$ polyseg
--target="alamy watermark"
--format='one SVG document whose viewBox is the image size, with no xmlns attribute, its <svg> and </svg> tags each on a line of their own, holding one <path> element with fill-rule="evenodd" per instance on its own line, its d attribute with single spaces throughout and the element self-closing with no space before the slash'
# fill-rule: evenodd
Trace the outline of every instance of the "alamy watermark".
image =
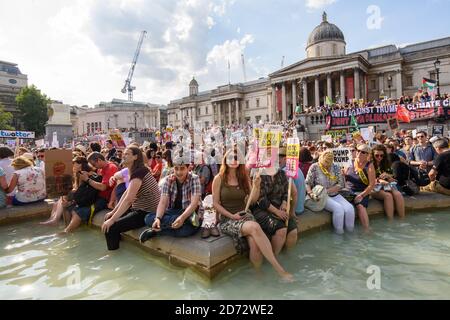
<svg viewBox="0 0 450 320">
<path fill-rule="evenodd" d="M 380 266 L 372 265 L 367 268 L 366 273 L 371 275 L 368 278 L 366 282 L 367 288 L 370 290 L 381 290 L 381 270 Z"/>
<path fill-rule="evenodd" d="M 67 270 L 63 276 L 67 276 L 66 283 L 66 287 L 70 290 L 80 290 L 81 288 L 81 270 L 79 266 L 69 266 Z"/>
<path fill-rule="evenodd" d="M 367 20 L 367 28 L 370 30 L 380 30 L 384 19 L 385 18 L 381 16 L 381 9 L 379 6 L 375 5 L 370 5 L 367 9 L 366 11 L 369 16 Z"/>
</svg>

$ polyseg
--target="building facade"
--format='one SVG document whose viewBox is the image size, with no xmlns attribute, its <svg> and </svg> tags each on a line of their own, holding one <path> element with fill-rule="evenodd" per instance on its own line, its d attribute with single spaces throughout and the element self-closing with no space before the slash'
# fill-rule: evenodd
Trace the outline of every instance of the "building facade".
<svg viewBox="0 0 450 320">
<path fill-rule="evenodd" d="M 21 125 L 19 121 L 19 116 L 17 104 L 15 100 L 21 89 L 27 86 L 28 82 L 27 75 L 21 73 L 20 69 L 18 68 L 17 64 L 4 61 L 0 61 L 0 104 L 4 106 L 4 110 L 13 114 L 12 126 L 18 129 L 22 129 Z"/>
<path fill-rule="evenodd" d="M 165 113 L 167 112 L 164 106 L 156 105 L 147 103 L 133 102 L 122 100 L 114 99 L 110 102 L 102 102 L 93 108 L 89 108 L 85 106 L 81 107 L 72 107 L 71 116 L 71 120 L 74 126 L 74 132 L 75 136 L 92 135 L 101 132 L 107 132 L 111 129 L 126 129 L 131 131 L 137 128 L 138 130 L 147 129 L 159 130 L 164 123 Z"/>
<path fill-rule="evenodd" d="M 327 96 L 335 102 L 347 102 L 352 99 L 362 99 L 372 101 L 382 96 L 398 98 L 404 95 L 413 95 L 421 88 L 423 78 L 437 79 L 436 59 L 440 61 L 439 74 L 440 92 L 450 92 L 450 37 L 410 45 L 400 48 L 394 45 L 389 45 L 347 54 L 344 33 L 335 25 L 329 22 L 325 12 L 321 24 L 315 28 L 309 36 L 306 48 L 306 59 L 277 71 L 262 79 L 246 83 L 221 86 L 211 91 L 199 92 L 197 80 L 193 79 L 189 85 L 190 96 L 170 102 L 168 109 L 168 123 L 176 127 L 186 124 L 200 123 L 204 126 L 215 125 L 227 125 L 238 122 L 266 120 L 271 121 L 288 120 L 294 115 L 296 106 L 313 107 L 324 105 Z"/>
</svg>

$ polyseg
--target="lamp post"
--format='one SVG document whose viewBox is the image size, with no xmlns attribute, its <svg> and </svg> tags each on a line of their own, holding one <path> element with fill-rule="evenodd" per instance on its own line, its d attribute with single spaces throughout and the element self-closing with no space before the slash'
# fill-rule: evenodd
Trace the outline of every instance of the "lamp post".
<svg viewBox="0 0 450 320">
<path fill-rule="evenodd" d="M 110 118 L 108 118 L 107 121 L 107 127 L 109 133 L 110 125 Z"/>
<path fill-rule="evenodd" d="M 441 63 L 438 57 L 434 63 L 435 68 L 436 72 L 437 88 L 437 94 L 440 98 L 440 76 L 439 78 L 440 72 L 440 65 Z"/>
<path fill-rule="evenodd" d="M 134 113 L 135 127 L 135 131 L 137 131 L 137 121 L 138 113 L 136 112 Z"/>
<path fill-rule="evenodd" d="M 388 80 L 389 96 L 389 98 L 391 98 L 391 94 L 392 80 L 393 80 L 391 75 L 390 77 L 389 75 Z"/>
</svg>

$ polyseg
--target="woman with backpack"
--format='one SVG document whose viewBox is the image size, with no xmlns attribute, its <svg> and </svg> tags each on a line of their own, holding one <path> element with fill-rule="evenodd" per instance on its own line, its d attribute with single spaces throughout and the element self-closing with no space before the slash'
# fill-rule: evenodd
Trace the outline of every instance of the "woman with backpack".
<svg viewBox="0 0 450 320">
<path fill-rule="evenodd" d="M 45 225 L 56 226 L 66 210 L 72 209 L 78 206 L 91 206 L 97 200 L 98 191 L 93 188 L 86 183 L 80 180 L 80 172 L 84 171 L 89 173 L 89 178 L 95 181 L 101 182 L 101 176 L 99 176 L 95 173 L 95 169 L 90 165 L 85 156 L 77 156 L 72 160 L 73 164 L 73 174 L 74 178 L 72 191 L 66 196 L 62 196 L 54 205 L 50 218 L 46 221 L 41 223 L 41 225 Z"/>
</svg>

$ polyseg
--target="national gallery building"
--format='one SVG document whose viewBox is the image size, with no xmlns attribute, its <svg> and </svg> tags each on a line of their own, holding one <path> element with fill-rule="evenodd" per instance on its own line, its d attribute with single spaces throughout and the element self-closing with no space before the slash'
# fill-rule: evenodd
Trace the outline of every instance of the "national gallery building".
<svg viewBox="0 0 450 320">
<path fill-rule="evenodd" d="M 347 54 L 344 34 L 336 25 L 329 22 L 325 12 L 320 23 L 310 34 L 306 48 L 306 59 L 286 67 L 258 80 L 244 83 L 224 85 L 212 90 L 200 92 L 198 83 L 194 78 L 189 85 L 189 96 L 171 102 L 168 107 L 168 124 L 176 127 L 188 124 L 200 123 L 204 126 L 217 125 L 225 125 L 248 122 L 286 120 L 292 118 L 297 105 L 307 107 L 324 105 L 327 95 L 335 102 L 341 102 L 353 99 L 375 100 L 382 96 L 397 98 L 403 95 L 414 95 L 421 86 L 423 78 L 436 79 L 439 72 L 440 88 L 441 92 L 450 92 L 450 37 L 410 45 L 400 48 L 394 45 L 390 45 Z M 436 64 L 437 59 L 441 64 Z"/>
</svg>

